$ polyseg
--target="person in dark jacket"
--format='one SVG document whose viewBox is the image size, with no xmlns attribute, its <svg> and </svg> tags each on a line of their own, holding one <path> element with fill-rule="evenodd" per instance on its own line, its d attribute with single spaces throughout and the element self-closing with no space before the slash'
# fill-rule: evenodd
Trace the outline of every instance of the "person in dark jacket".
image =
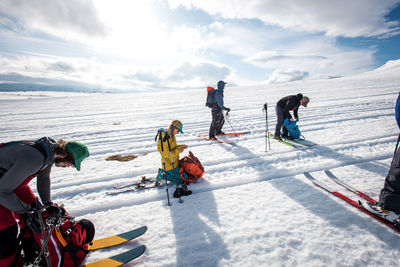
<svg viewBox="0 0 400 267">
<path fill-rule="evenodd" d="M 21 218 L 21 215 L 36 207 L 37 200 L 28 184 L 35 176 L 37 181 L 37 191 L 43 204 L 57 208 L 52 206 L 50 190 L 50 174 L 53 163 L 58 167 L 67 167 L 74 166 L 79 172 L 83 158 L 90 156 L 86 146 L 78 142 L 68 142 L 64 140 L 55 141 L 47 136 L 35 141 L 19 141 L 4 143 L 0 143 L 0 266 L 10 266 L 16 257 L 18 228 L 16 218 Z"/>
<path fill-rule="evenodd" d="M 280 137 L 289 138 L 288 130 L 283 126 L 283 132 L 281 136 L 281 129 L 284 124 L 284 120 L 288 117 L 290 121 L 296 120 L 299 121 L 298 110 L 300 105 L 307 107 L 310 100 L 307 96 L 303 96 L 300 92 L 296 95 L 291 95 L 284 97 L 277 102 L 275 109 L 277 117 L 277 121 L 275 129 L 275 138 L 282 139 Z M 293 111 L 293 117 L 290 113 L 290 111 Z"/>
<path fill-rule="evenodd" d="M 225 107 L 224 104 L 224 99 L 223 101 L 224 94 L 225 82 L 223 81 L 219 81 L 217 85 L 218 88 L 215 93 L 214 99 L 216 104 L 211 110 L 212 116 L 212 120 L 209 131 L 209 139 L 211 140 L 215 140 L 215 136 L 223 134 L 222 129 L 225 121 L 224 117 L 223 110 L 230 111 L 230 108 Z"/>
<path fill-rule="evenodd" d="M 379 206 L 383 208 L 394 212 L 400 215 L 400 149 L 398 149 L 399 139 L 400 141 L 400 134 L 398 140 L 393 158 L 387 175 L 385 179 L 384 186 L 380 193 L 379 198 Z M 395 111 L 395 116 L 398 127 L 400 128 L 400 92 L 396 102 Z"/>
</svg>

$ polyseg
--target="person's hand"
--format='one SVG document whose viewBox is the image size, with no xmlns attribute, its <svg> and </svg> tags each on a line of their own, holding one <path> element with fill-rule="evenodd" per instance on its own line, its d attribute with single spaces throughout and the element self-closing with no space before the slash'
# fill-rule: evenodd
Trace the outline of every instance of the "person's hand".
<svg viewBox="0 0 400 267">
<path fill-rule="evenodd" d="M 292 118 L 290 118 L 290 122 L 293 122 L 295 120 Z"/>
<path fill-rule="evenodd" d="M 184 144 L 182 144 L 178 146 L 181 148 L 182 152 L 183 151 L 188 148 L 188 146 Z"/>
<path fill-rule="evenodd" d="M 52 215 L 55 214 L 64 216 L 66 212 L 64 208 L 64 207 L 58 205 L 58 204 L 52 202 L 48 202 L 43 205 L 46 207 L 45 210 L 48 214 Z"/>
<path fill-rule="evenodd" d="M 298 120 L 299 122 L 299 118 L 295 118 L 297 122 Z"/>
<path fill-rule="evenodd" d="M 230 108 L 228 108 L 226 109 L 228 113 L 230 112 Z"/>
</svg>

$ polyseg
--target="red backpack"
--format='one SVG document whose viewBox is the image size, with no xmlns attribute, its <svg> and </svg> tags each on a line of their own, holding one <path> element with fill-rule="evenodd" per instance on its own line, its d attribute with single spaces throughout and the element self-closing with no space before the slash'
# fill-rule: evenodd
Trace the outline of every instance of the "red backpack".
<svg viewBox="0 0 400 267">
<path fill-rule="evenodd" d="M 200 178 L 201 178 L 204 173 L 204 169 L 197 157 L 195 157 L 191 151 L 189 151 L 189 155 L 184 157 L 179 161 L 180 165 L 180 176 L 185 182 L 189 182 L 189 183 L 198 181 L 196 180 Z M 185 176 L 183 172 L 186 172 L 188 178 L 185 178 Z"/>
<path fill-rule="evenodd" d="M 218 108 L 218 106 L 215 102 L 215 95 L 216 91 L 215 88 L 209 86 L 208 88 L 207 86 L 207 94 L 206 103 L 205 105 L 210 108 Z"/>
<path fill-rule="evenodd" d="M 45 235 L 47 236 L 51 231 L 51 235 L 47 244 L 48 258 L 51 266 L 63 266 L 67 267 L 72 266 L 80 266 L 84 260 L 88 252 L 88 245 L 93 240 L 95 231 L 93 223 L 85 219 L 75 221 L 73 217 L 68 214 L 66 214 L 57 225 L 50 231 L 51 227 L 46 227 Z M 21 230 L 19 238 L 21 241 L 22 250 L 24 251 L 24 261 L 27 263 L 33 263 L 38 256 L 43 246 L 42 232 L 35 233 L 20 220 L 19 224 Z M 44 210 L 42 213 L 43 221 L 45 225 L 52 215 L 48 215 Z M 46 260 L 43 255 L 40 260 L 40 266 L 47 266 Z"/>
</svg>

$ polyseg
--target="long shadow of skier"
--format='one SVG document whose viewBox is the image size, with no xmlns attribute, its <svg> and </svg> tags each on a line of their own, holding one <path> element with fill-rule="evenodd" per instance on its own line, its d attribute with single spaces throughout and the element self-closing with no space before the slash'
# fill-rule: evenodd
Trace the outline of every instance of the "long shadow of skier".
<svg viewBox="0 0 400 267">
<path fill-rule="evenodd" d="M 210 191 L 199 194 L 195 194 L 188 197 L 182 197 L 184 203 L 180 204 L 177 199 L 172 198 L 170 210 L 176 242 L 177 255 L 176 266 L 218 266 L 221 260 L 230 258 L 226 245 L 220 235 L 216 230 L 220 225 L 216 202 L 213 192 Z M 171 186 L 171 192 L 175 188 Z"/>
</svg>

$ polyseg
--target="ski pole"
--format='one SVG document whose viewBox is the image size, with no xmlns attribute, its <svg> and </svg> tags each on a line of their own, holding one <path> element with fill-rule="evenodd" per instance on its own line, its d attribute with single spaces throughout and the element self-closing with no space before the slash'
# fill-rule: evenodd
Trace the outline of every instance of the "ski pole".
<svg viewBox="0 0 400 267">
<path fill-rule="evenodd" d="M 48 267 L 51 267 L 51 263 L 49 260 L 48 243 L 56 226 L 62 226 L 65 222 L 59 219 L 64 218 L 64 216 L 62 216 L 62 212 L 60 209 L 57 215 L 53 215 L 53 218 L 48 217 L 46 220 L 46 224 L 51 227 L 49 227 L 48 235 L 44 237 L 42 233 L 43 240 L 42 247 L 42 248 L 40 252 L 36 258 L 33 264 L 34 267 L 39 266 L 42 255 L 44 255 L 46 259 L 46 263 Z M 41 224 L 43 230 L 45 226 L 43 223 L 43 216 L 39 215 L 41 223 Z M 41 213 L 41 210 L 38 211 Z"/>
<path fill-rule="evenodd" d="M 39 254 L 35 260 L 33 264 L 34 267 L 39 266 L 40 260 L 43 254 L 45 257 L 47 266 L 50 267 L 51 267 L 51 263 L 49 260 L 49 254 L 47 249 L 47 245 L 51 237 L 51 235 L 55 227 L 55 225 L 52 225 L 50 228 L 49 233 L 48 231 L 48 236 L 43 239 L 43 245 L 41 250 Z"/>
<path fill-rule="evenodd" d="M 159 131 L 159 140 L 161 145 L 162 155 L 163 163 L 163 167 L 165 182 L 167 197 L 167 205 L 170 206 L 171 206 L 171 204 L 169 196 L 169 190 L 167 181 L 166 172 L 165 155 L 164 147 L 162 137 L 161 131 Z M 165 134 L 167 134 L 166 132 Z"/>
<path fill-rule="evenodd" d="M 176 176 L 176 172 L 174 171 L 175 169 L 174 165 L 174 161 L 173 159 L 171 150 L 169 141 L 167 138 L 167 142 L 170 154 L 171 160 L 172 169 L 174 174 L 174 176 L 176 180 L 177 182 L 178 180 Z M 179 192 L 179 203 L 183 203 L 184 202 L 181 198 L 181 194 Z M 178 185 L 176 185 L 176 190 L 178 189 Z"/>
<path fill-rule="evenodd" d="M 236 133 L 231 124 L 228 118 L 228 112 L 226 112 L 225 118 L 226 118 L 234 134 L 235 136 L 236 134 Z"/>
<path fill-rule="evenodd" d="M 46 238 L 45 231 L 45 226 L 43 223 L 43 218 L 41 212 L 42 207 L 40 207 L 41 205 L 37 197 L 36 199 L 36 203 L 37 211 L 39 219 L 39 222 L 41 226 L 41 229 L 43 241 L 42 248 L 39 254 L 35 260 L 33 264 L 34 266 L 38 266 L 40 261 L 40 259 L 42 256 L 43 255 L 45 256 L 45 260 L 48 267 L 51 267 L 51 263 L 49 257 L 47 247 L 47 243 L 50 238 L 52 231 L 52 229 L 50 229 L 49 234 Z"/>
<path fill-rule="evenodd" d="M 267 109 L 268 107 L 266 102 L 264 105 L 263 111 L 264 110 L 266 114 L 266 132 L 265 136 L 266 140 L 265 147 L 266 152 L 268 151 L 268 147 L 270 151 L 270 139 L 269 134 L 268 117 L 268 113 Z"/>
</svg>

